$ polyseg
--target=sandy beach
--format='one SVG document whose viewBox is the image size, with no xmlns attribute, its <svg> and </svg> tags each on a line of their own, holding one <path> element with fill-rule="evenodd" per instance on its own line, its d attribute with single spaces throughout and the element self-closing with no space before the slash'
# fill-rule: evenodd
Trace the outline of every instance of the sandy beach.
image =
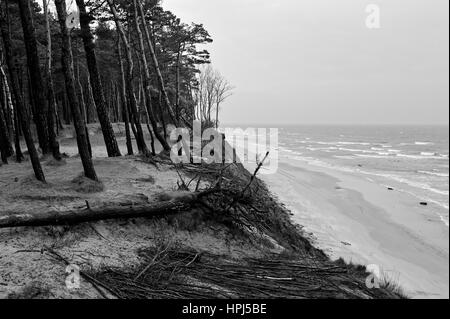
<svg viewBox="0 0 450 319">
<path fill-rule="evenodd" d="M 355 173 L 348 173 L 312 165 L 299 160 L 292 163 L 282 162 L 276 175 L 266 175 L 262 178 L 269 184 L 271 189 L 292 211 L 294 221 L 303 227 L 314 238 L 315 244 L 333 258 L 343 258 L 347 261 L 367 265 L 377 265 L 387 279 L 399 284 L 411 298 L 449 298 L 449 228 L 440 221 L 438 215 L 430 213 L 437 208 L 432 205 L 421 206 L 416 197 L 409 194 L 387 188 Z"/>
</svg>

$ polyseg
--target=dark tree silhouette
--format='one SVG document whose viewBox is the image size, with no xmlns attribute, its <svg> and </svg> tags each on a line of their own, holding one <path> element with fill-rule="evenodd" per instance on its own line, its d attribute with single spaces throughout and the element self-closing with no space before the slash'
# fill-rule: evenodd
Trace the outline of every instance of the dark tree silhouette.
<svg viewBox="0 0 450 319">
<path fill-rule="evenodd" d="M 84 173 L 86 177 L 96 181 L 98 180 L 89 149 L 90 148 L 87 135 L 86 125 L 84 120 L 81 115 L 80 107 L 76 92 L 73 65 L 73 57 L 71 47 L 71 41 L 68 28 L 66 23 L 67 17 L 66 4 L 65 0 L 55 0 L 55 4 L 57 11 L 61 32 L 61 51 L 62 65 L 66 86 L 66 90 L 68 97 L 76 132 L 78 148 L 81 159 L 84 169 Z"/>
<path fill-rule="evenodd" d="M 29 0 L 18 0 L 22 25 L 27 58 L 27 62 L 29 71 L 31 89 L 34 102 L 33 112 L 34 122 L 35 122 L 40 146 L 43 154 L 49 154 L 51 151 L 56 159 L 60 159 L 59 150 L 59 145 L 53 132 L 49 135 L 49 131 L 54 131 L 53 122 L 50 126 L 47 118 L 49 108 L 45 93 L 44 83 L 41 72 L 36 34 L 33 19 L 30 2 Z"/>
<path fill-rule="evenodd" d="M 101 126 L 109 158 L 110 157 L 116 157 L 121 155 L 114 133 L 111 123 L 106 110 L 106 101 L 103 88 L 98 70 L 97 61 L 95 50 L 95 46 L 92 33 L 90 27 L 90 23 L 93 18 L 87 12 L 84 0 L 76 0 L 79 9 L 80 15 L 81 35 L 83 39 L 86 56 L 86 59 L 90 77 L 90 84 L 92 88 L 93 98 L 94 98 L 98 116 Z"/>
<path fill-rule="evenodd" d="M 9 30 L 9 20 L 6 19 L 8 7 L 4 8 L 2 3 L 0 3 L 0 27 L 3 41 L 6 60 L 12 85 L 17 115 L 17 119 L 20 124 L 23 135 L 26 142 L 30 158 L 36 178 L 40 181 L 45 182 L 45 177 L 40 163 L 39 158 L 32 136 L 28 119 L 26 116 L 26 108 L 21 94 L 19 78 L 17 72 L 12 53 L 12 47 Z"/>
</svg>

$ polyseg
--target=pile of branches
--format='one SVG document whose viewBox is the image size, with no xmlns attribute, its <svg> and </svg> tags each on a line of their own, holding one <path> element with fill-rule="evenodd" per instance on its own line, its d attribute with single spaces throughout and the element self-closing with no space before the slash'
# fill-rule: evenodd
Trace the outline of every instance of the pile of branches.
<svg viewBox="0 0 450 319">
<path fill-rule="evenodd" d="M 219 222 L 228 226 L 236 226 L 242 229 L 267 235 L 274 239 L 284 247 L 305 254 L 312 254 L 318 258 L 327 259 L 323 252 L 314 248 L 303 235 L 300 229 L 291 222 L 290 213 L 283 205 L 279 203 L 263 182 L 256 176 L 264 164 L 265 159 L 259 162 L 253 174 L 248 172 L 240 163 L 222 164 L 185 164 L 173 165 L 178 172 L 180 180 L 178 185 L 180 190 L 198 192 L 202 181 L 207 183 L 209 190 L 214 189 L 208 196 L 204 196 L 197 204 Z M 190 180 L 183 180 L 180 171 L 189 176 Z"/>
<path fill-rule="evenodd" d="M 98 283 L 116 297 L 122 299 L 169 299 L 173 298 L 182 299 L 234 298 L 255 299 L 265 298 L 272 299 L 315 298 L 389 298 L 396 297 L 388 292 L 377 289 L 373 290 L 366 288 L 365 284 L 358 279 L 351 269 L 344 265 L 338 265 L 333 262 L 317 264 L 310 260 L 295 261 L 274 256 L 269 256 L 263 259 L 248 259 L 238 262 L 225 259 L 220 256 L 207 253 L 202 254 L 188 249 L 181 249 L 168 246 L 161 249 L 152 248 L 141 251 L 141 255 L 144 261 L 140 267 L 135 269 L 116 269 L 110 268 L 88 274 Z"/>
</svg>

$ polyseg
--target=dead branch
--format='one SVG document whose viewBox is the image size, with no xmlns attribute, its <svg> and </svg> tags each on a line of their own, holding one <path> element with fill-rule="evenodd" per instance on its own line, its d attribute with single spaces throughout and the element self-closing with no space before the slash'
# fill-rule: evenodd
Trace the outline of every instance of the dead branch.
<svg viewBox="0 0 450 319">
<path fill-rule="evenodd" d="M 146 205 L 138 205 L 118 206 L 118 205 L 96 208 L 89 208 L 81 210 L 70 210 L 62 212 L 54 210 L 46 212 L 33 214 L 20 214 L 13 212 L 6 212 L 0 218 L 0 228 L 24 227 L 31 226 L 35 227 L 40 226 L 71 225 L 102 220 L 140 218 L 147 218 L 187 212 L 204 197 L 219 191 L 219 189 L 212 188 L 202 192 L 192 193 L 184 193 L 169 200 Z"/>
<path fill-rule="evenodd" d="M 257 175 L 260 169 L 261 169 L 269 155 L 269 152 L 267 152 L 263 160 L 259 163 L 258 163 L 257 167 L 254 172 L 250 179 L 250 180 L 239 196 L 235 198 L 226 211 L 228 211 L 237 203 L 244 198 L 245 194 L 247 191 L 251 186 L 256 178 Z"/>
</svg>

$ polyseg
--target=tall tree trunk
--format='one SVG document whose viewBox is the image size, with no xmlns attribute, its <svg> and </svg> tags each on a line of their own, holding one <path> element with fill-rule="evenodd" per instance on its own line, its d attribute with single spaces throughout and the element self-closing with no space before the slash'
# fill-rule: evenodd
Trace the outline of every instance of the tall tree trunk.
<svg viewBox="0 0 450 319">
<path fill-rule="evenodd" d="M 14 138 L 15 146 L 16 160 L 17 164 L 22 162 L 24 158 L 23 153 L 21 149 L 20 138 L 21 129 L 20 124 L 19 113 L 17 108 L 15 108 L 14 111 L 14 127 L 15 125 Z M 14 105 L 17 105 L 17 101 L 16 104 Z"/>
<path fill-rule="evenodd" d="M 216 121 L 215 126 L 217 130 L 219 126 L 219 105 L 220 107 L 219 103 L 216 103 Z"/>
<path fill-rule="evenodd" d="M 27 58 L 27 62 L 29 71 L 31 88 L 34 102 L 33 113 L 34 123 L 35 121 L 40 146 L 42 150 L 43 154 L 50 154 L 51 152 L 48 130 L 47 116 L 48 112 L 48 104 L 46 99 L 40 67 L 35 28 L 32 16 L 31 7 L 31 1 L 27 0 L 18 0 L 22 25 Z"/>
<path fill-rule="evenodd" d="M 164 82 L 155 51 L 153 43 L 149 32 L 142 5 L 141 1 L 137 1 L 142 22 L 151 56 L 153 61 L 153 65 L 155 70 L 161 91 L 169 114 L 174 124 L 178 126 L 179 124 L 172 108 L 165 86 Z"/>
<path fill-rule="evenodd" d="M 2 93 L 3 101 L 3 111 L 5 123 L 7 128 L 7 132 L 10 140 L 14 133 L 13 130 L 13 111 L 12 100 L 8 85 L 8 80 L 4 78 L 1 78 L 1 84 L 0 88 Z M 0 56 L 4 57 L 3 56 L 3 51 L 1 47 L 0 49 Z M 13 150 L 11 146 L 11 155 L 13 152 Z"/>
<path fill-rule="evenodd" d="M 144 89 L 145 95 L 144 99 L 146 106 L 147 113 L 153 129 L 154 134 L 162 146 L 165 151 L 170 151 L 171 149 L 169 145 L 162 135 L 159 133 L 157 124 L 153 110 L 152 105 L 152 101 L 151 90 L 150 85 L 151 81 L 147 59 L 145 53 L 145 49 L 144 42 L 141 30 L 139 24 L 138 6 L 136 0 L 133 0 L 134 12 L 135 24 L 138 36 L 141 56 L 142 65 L 144 70 Z M 144 20 L 143 25 L 145 27 Z"/>
<path fill-rule="evenodd" d="M 95 46 L 92 33 L 89 25 L 92 19 L 86 11 L 86 8 L 84 0 L 76 0 L 80 14 L 81 36 L 83 39 L 90 79 L 90 83 L 92 88 L 93 93 L 98 116 L 101 126 L 108 154 L 109 157 L 117 157 L 121 155 L 111 123 L 106 111 L 106 101 L 98 69 L 95 51 Z"/>
<path fill-rule="evenodd" d="M 52 73 L 52 43 L 51 32 L 50 28 L 48 6 L 50 0 L 43 0 L 43 4 L 45 20 L 45 24 L 47 39 L 46 62 L 47 93 L 48 109 L 47 119 L 48 129 L 49 141 L 53 156 L 57 161 L 62 159 L 60 152 L 59 144 L 55 132 L 55 128 L 56 108 L 56 100 L 54 91 L 54 87 Z"/>
<path fill-rule="evenodd" d="M 76 94 L 74 73 L 73 66 L 73 59 L 71 47 L 71 41 L 68 29 L 66 23 L 67 17 L 66 4 L 65 0 L 55 0 L 55 4 L 58 16 L 61 31 L 62 45 L 62 66 L 66 85 L 66 89 L 76 131 L 78 148 L 81 159 L 84 169 L 84 173 L 86 177 L 96 181 L 98 180 L 94 167 L 92 159 L 90 155 L 88 141 L 86 134 L 86 127 L 81 115 L 80 108 Z"/>
<path fill-rule="evenodd" d="M 89 131 L 87 125 L 86 108 L 86 104 L 83 89 L 80 78 L 80 69 L 78 61 L 78 58 L 76 58 L 76 62 L 77 68 L 75 79 L 76 83 L 77 94 L 80 108 L 81 117 L 85 127 L 86 132 L 86 136 L 89 148 L 89 153 L 92 158 L 92 150 L 90 140 Z"/>
<path fill-rule="evenodd" d="M 122 55 L 121 41 L 119 36 L 117 40 L 117 49 L 119 62 L 120 66 L 121 82 L 121 87 L 120 94 L 121 92 L 123 114 L 125 125 L 126 139 L 127 151 L 128 155 L 133 155 L 133 147 L 131 139 L 130 124 L 129 111 L 128 113 L 129 104 L 127 100 L 126 89 L 126 83 L 125 78 L 124 65 Z"/>
<path fill-rule="evenodd" d="M 70 112 L 69 109 L 68 104 L 67 93 L 65 89 L 62 95 L 63 95 L 63 108 L 64 118 L 66 125 L 70 125 L 71 123 L 71 118 L 69 112 Z"/>
<path fill-rule="evenodd" d="M 140 65 L 139 64 L 139 68 L 140 72 L 139 71 L 140 76 L 138 88 L 139 94 L 138 93 L 139 100 L 138 98 L 138 103 L 140 106 L 140 113 L 139 111 L 140 116 L 144 116 L 144 121 L 145 119 L 147 129 L 149 133 L 151 140 L 150 142 L 151 146 L 151 150 L 153 155 L 156 155 L 155 148 L 155 141 L 153 131 L 151 127 L 150 128 L 151 119 L 150 121 L 149 109 L 147 105 L 146 99 L 146 95 L 142 78 L 141 73 L 142 75 L 142 69 Z M 139 58 L 138 56 L 138 60 L 139 62 Z M 144 105 L 143 107 L 141 106 Z"/>
<path fill-rule="evenodd" d="M 175 105 L 176 117 L 178 122 L 180 122 L 180 72 L 181 62 L 182 52 L 184 49 L 184 44 L 179 43 L 178 48 L 177 56 L 176 71 L 176 90 Z"/>
<path fill-rule="evenodd" d="M 5 119 L 4 112 L 4 101 L 2 101 L 0 107 L 0 156 L 1 160 L 4 164 L 8 164 L 8 158 L 12 155 L 10 151 L 11 149 L 10 139 L 8 131 L 7 123 Z"/>
<path fill-rule="evenodd" d="M 5 52 L 6 61 L 11 81 L 14 97 L 18 120 L 20 121 L 23 135 L 26 142 L 28 151 L 35 175 L 39 181 L 45 182 L 45 177 L 40 163 L 38 154 L 32 138 L 31 131 L 29 125 L 28 117 L 26 115 L 26 108 L 20 88 L 20 83 L 14 60 L 12 53 L 12 49 L 11 40 L 9 32 L 9 20 L 5 21 L 5 13 L 9 9 L 4 10 L 3 3 L 0 3 L 0 27 L 2 35 Z"/>
<path fill-rule="evenodd" d="M 167 125 L 166 125 L 164 113 L 162 107 L 162 95 L 160 91 L 159 90 L 159 95 L 157 100 L 157 104 L 160 116 L 160 119 L 163 127 L 164 137 L 166 141 L 168 137 L 167 130 Z"/>
<path fill-rule="evenodd" d="M 144 136 L 142 128 L 140 124 L 138 110 L 137 112 L 136 99 L 134 94 L 133 81 L 133 63 L 131 51 L 131 48 L 121 22 L 120 23 L 120 18 L 116 10 L 113 0 L 107 0 L 110 10 L 114 17 L 115 23 L 118 31 L 120 35 L 125 48 L 127 63 L 126 82 L 127 86 L 127 93 L 130 103 L 130 108 L 132 111 L 136 128 L 137 135 L 136 136 L 136 141 L 140 152 L 146 156 L 150 156 L 150 153 L 144 139 Z"/>
<path fill-rule="evenodd" d="M 94 122 L 95 124 L 95 116 L 93 116 L 92 111 L 93 108 L 96 109 L 95 104 L 94 96 L 93 95 L 92 86 L 90 80 L 90 76 L 88 76 L 87 79 L 87 89 L 89 100 L 89 106 L 87 110 L 87 122 L 88 124 Z"/>
<path fill-rule="evenodd" d="M 10 157 L 14 154 L 14 150 L 11 144 L 12 138 L 14 134 L 13 125 L 13 117 L 14 119 L 13 110 L 13 104 L 12 97 L 6 74 L 2 66 L 0 66 L 1 70 L 0 71 L 1 73 L 2 91 L 4 95 L 4 113 L 8 136 L 8 145 Z"/>
</svg>

